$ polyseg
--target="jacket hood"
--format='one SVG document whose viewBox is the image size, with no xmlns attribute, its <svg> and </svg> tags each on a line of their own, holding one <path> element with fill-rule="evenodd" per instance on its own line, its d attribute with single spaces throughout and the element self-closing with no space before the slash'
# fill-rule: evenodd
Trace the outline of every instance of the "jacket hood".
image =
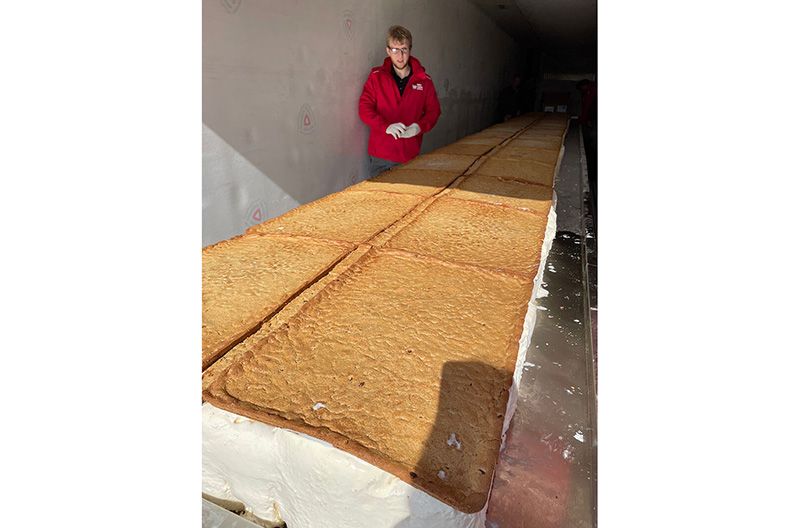
<svg viewBox="0 0 800 528">
<path fill-rule="evenodd" d="M 412 77 L 425 73 L 425 69 L 419 61 L 413 56 L 409 56 L 409 63 L 411 66 L 413 72 Z M 391 58 L 387 56 L 384 60 L 384 62 L 381 68 L 391 75 L 392 72 L 392 63 Z"/>
</svg>

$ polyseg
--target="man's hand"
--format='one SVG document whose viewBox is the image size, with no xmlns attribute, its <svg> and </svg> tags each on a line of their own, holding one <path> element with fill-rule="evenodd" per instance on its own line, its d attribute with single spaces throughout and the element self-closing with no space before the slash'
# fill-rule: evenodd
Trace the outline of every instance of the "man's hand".
<svg viewBox="0 0 800 528">
<path fill-rule="evenodd" d="M 398 137 L 402 137 L 402 134 L 406 131 L 406 127 L 403 123 L 399 122 L 395 123 L 389 125 L 386 130 L 386 133 L 393 136 L 396 140 Z"/>
<path fill-rule="evenodd" d="M 405 129 L 400 135 L 400 137 L 405 138 L 410 138 L 415 136 L 420 133 L 421 129 L 417 123 L 414 123 L 405 128 Z"/>
</svg>

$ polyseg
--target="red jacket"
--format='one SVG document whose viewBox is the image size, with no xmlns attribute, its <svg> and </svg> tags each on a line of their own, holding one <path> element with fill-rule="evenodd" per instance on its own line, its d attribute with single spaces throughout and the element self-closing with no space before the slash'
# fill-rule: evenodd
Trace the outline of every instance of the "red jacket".
<svg viewBox="0 0 800 528">
<path fill-rule="evenodd" d="M 366 81 L 359 102 L 359 115 L 362 121 L 370 127 L 368 153 L 372 156 L 400 163 L 405 163 L 419 154 L 423 135 L 434 127 L 441 113 L 440 106 L 432 80 L 418 60 L 413 56 L 408 59 L 413 73 L 401 96 L 393 76 L 391 59 L 387 56 L 382 66 L 373 68 Z M 420 126 L 421 132 L 412 138 L 395 138 L 386 133 L 386 127 L 399 121 L 408 126 L 415 122 Z"/>
</svg>

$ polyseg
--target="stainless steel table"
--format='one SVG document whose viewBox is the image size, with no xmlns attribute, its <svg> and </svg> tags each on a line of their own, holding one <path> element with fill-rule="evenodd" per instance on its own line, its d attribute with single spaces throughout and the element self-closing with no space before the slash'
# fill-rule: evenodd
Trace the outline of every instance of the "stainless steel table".
<svg viewBox="0 0 800 528">
<path fill-rule="evenodd" d="M 557 197 L 557 233 L 545 265 L 543 285 L 548 294 L 536 301 L 539 311 L 520 386 L 518 405 L 509 428 L 505 446 L 501 451 L 487 513 L 487 528 L 571 528 L 596 526 L 596 378 L 593 340 L 596 318 L 596 271 L 592 225 L 587 208 L 588 188 L 579 127 L 573 121 L 565 140 L 565 152 L 555 185 Z"/>
</svg>

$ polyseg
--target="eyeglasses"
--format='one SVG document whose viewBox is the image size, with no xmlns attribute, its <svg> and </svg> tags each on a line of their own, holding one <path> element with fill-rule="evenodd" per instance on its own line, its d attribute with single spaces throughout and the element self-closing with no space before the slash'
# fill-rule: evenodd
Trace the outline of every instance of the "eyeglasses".
<svg viewBox="0 0 800 528">
<path fill-rule="evenodd" d="M 401 53 L 405 55 L 408 55 L 410 51 L 408 48 L 390 48 L 386 47 L 390 52 L 392 55 L 396 55 L 399 53 Z"/>
</svg>

